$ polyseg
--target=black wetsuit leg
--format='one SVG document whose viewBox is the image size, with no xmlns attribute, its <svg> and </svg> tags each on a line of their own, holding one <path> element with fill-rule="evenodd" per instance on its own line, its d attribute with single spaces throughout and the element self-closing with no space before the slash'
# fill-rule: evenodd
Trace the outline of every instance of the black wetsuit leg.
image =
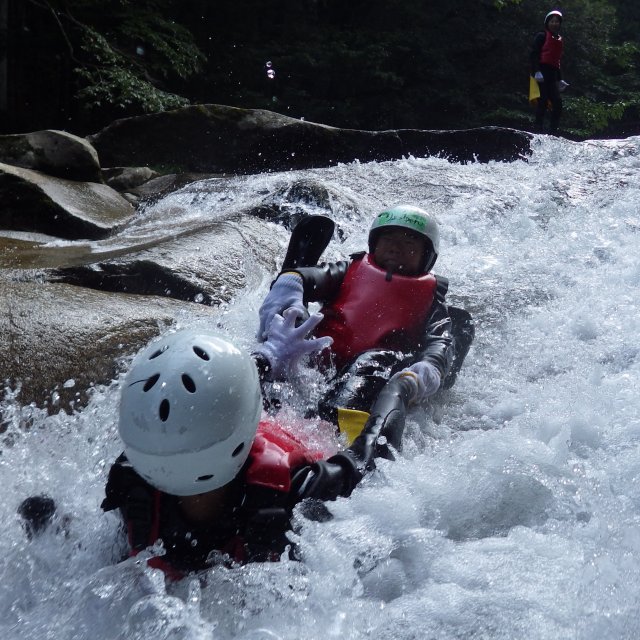
<svg viewBox="0 0 640 640">
<path fill-rule="evenodd" d="M 542 129 L 545 114 L 547 110 L 547 103 L 550 102 L 552 107 L 550 119 L 550 132 L 556 132 L 562 111 L 563 105 L 557 83 L 559 79 L 559 71 L 555 67 L 545 64 L 540 64 L 540 69 L 545 82 L 539 83 L 540 89 L 540 97 L 538 101 L 536 112 L 536 125 L 541 131 Z"/>
<path fill-rule="evenodd" d="M 319 416 L 337 425 L 337 408 L 345 408 L 368 412 L 383 388 L 393 374 L 411 363 L 411 356 L 398 351 L 386 350 L 373 350 L 362 353 L 340 371 L 331 382 L 330 388 L 319 403 Z"/>
</svg>

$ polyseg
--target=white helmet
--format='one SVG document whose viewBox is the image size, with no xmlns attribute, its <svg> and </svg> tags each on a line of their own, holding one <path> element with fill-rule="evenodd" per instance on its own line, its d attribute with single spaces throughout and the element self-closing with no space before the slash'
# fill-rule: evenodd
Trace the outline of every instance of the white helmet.
<svg viewBox="0 0 640 640">
<path fill-rule="evenodd" d="M 119 432 L 125 446 L 125 454 L 136 472 L 157 489 L 178 496 L 196 495 L 221 487 L 236 477 L 247 458 L 255 436 L 262 406 L 261 393 L 257 369 L 252 358 L 224 339 L 206 330 L 182 330 L 171 334 L 148 346 L 135 358 L 125 379 L 121 397 L 119 420 Z"/>
</svg>

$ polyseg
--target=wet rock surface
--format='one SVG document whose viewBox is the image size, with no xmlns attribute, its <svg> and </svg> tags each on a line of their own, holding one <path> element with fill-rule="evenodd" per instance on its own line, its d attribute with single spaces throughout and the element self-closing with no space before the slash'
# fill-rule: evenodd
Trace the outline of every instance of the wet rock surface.
<svg viewBox="0 0 640 640">
<path fill-rule="evenodd" d="M 135 211 L 131 204 L 108 186 L 100 183 L 74 181 L 52 177 L 40 172 L 0 163 L 0 229 L 41 232 L 68 239 L 96 239 L 104 237 L 131 218 Z"/>
<path fill-rule="evenodd" d="M 395 159 L 410 155 L 439 155 L 455 162 L 514 160 L 530 153 L 530 134 L 507 129 L 487 128 L 464 131 L 347 131 L 267 112 L 214 105 L 199 105 L 165 113 L 118 121 L 85 141 L 59 131 L 0 137 L 0 207 L 0 366 L 6 387 L 17 390 L 17 401 L 66 410 L 84 402 L 91 387 L 112 381 L 122 363 L 154 336 L 184 321 L 214 323 L 222 305 L 243 291 L 252 291 L 278 270 L 288 232 L 308 212 L 331 214 L 337 208 L 348 215 L 359 215 L 356 204 L 338 190 L 312 179 L 285 179 L 271 191 L 256 192 L 253 204 L 237 207 L 227 192 L 235 175 L 328 166 L 341 162 Z M 189 210 L 210 197 L 219 204 L 210 221 L 200 215 L 197 227 L 189 226 Z M 158 205 L 165 234 L 156 236 L 148 208 Z"/>
</svg>

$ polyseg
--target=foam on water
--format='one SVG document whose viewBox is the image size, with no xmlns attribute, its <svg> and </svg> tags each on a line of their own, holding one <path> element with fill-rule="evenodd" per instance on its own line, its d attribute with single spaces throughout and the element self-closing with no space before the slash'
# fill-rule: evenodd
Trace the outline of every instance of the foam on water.
<svg viewBox="0 0 640 640">
<path fill-rule="evenodd" d="M 351 164 L 329 169 L 241 178 L 226 194 L 177 194 L 148 212 L 140 227 L 161 221 L 160 208 L 182 206 L 187 226 L 210 223 L 211 207 L 241 207 L 284 182 L 305 178 L 321 181 L 357 205 L 333 210 L 346 239 L 329 247 L 329 259 L 365 247 L 369 220 L 383 206 L 406 201 L 433 210 L 441 224 L 442 252 L 436 270 L 450 278 L 450 301 L 470 309 L 477 321 L 476 340 L 455 386 L 409 418 L 404 454 L 394 462 L 384 461 L 351 497 L 330 504 L 334 519 L 320 524 L 302 519 L 295 537 L 305 560 L 210 571 L 203 585 L 188 580 L 167 589 L 159 575 L 132 561 L 115 565 L 124 547 L 117 517 L 99 512 L 107 469 L 120 450 L 115 427 L 119 382 L 96 391 L 87 409 L 53 416 L 5 400 L 0 471 L 4 497 L 0 506 L 0 629 L 3 638 L 177 639 L 412 638 L 636 638 L 640 630 L 637 614 L 640 597 L 640 362 L 638 289 L 640 285 L 640 139 L 578 143 L 540 136 L 528 162 L 452 165 L 441 159 L 407 159 L 391 163 Z M 258 307 L 273 274 L 267 272 L 257 290 L 239 296 L 221 316 L 220 327 L 244 347 L 252 346 Z M 14 512 L 22 498 L 45 489 L 62 507 L 55 528 L 29 543 Z M 305 372 L 305 387 L 320 384 L 313 372 Z"/>
</svg>

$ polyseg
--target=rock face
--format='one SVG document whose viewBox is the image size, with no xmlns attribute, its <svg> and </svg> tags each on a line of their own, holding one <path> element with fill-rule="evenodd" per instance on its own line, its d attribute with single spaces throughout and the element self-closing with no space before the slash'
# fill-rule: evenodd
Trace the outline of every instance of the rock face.
<svg viewBox="0 0 640 640">
<path fill-rule="evenodd" d="M 263 110 L 242 109 L 220 105 L 197 105 L 162 113 L 119 120 L 89 138 L 105 166 L 147 166 L 162 168 L 163 172 L 252 173 L 328 166 L 343 162 L 399 159 L 405 156 L 441 155 L 457 162 L 500 160 L 505 161 L 514 160 L 529 153 L 530 134 L 514 130 L 493 127 L 456 131 L 433 131 L 403 130 L 378 132 L 342 129 L 302 121 Z"/>
<path fill-rule="evenodd" d="M 102 182 L 101 169 L 96 150 L 84 139 L 64 131 L 50 130 L 45 130 L 30 133 L 0 136 L 0 162 L 24 168 L 40 171 L 51 176 L 77 181 Z"/>
<path fill-rule="evenodd" d="M 20 387 L 18 402 L 45 405 L 54 410 L 83 402 L 90 385 L 110 382 L 122 358 L 130 356 L 152 337 L 181 321 L 213 324 L 220 306 L 242 291 L 252 291 L 277 270 L 289 229 L 309 211 L 338 210 L 358 216 L 357 204 L 344 194 L 313 180 L 292 180 L 238 209 L 226 191 L 233 180 L 223 175 L 329 166 L 341 162 L 397 159 L 409 155 L 440 155 L 456 162 L 514 160 L 530 153 L 529 134 L 508 129 L 486 128 L 464 131 L 360 131 L 339 129 L 297 120 L 269 112 L 213 105 L 200 105 L 160 114 L 117 121 L 90 139 L 97 151 L 87 142 L 63 132 L 48 131 L 0 138 L 0 369 L 7 384 Z M 191 227 L 188 212 L 213 194 L 219 195 L 220 208 L 202 225 Z M 161 238 L 154 230 L 158 220 L 166 230 Z M 138 211 L 118 191 L 142 205 Z"/>
<path fill-rule="evenodd" d="M 130 219 L 134 213 L 134 208 L 114 190 L 103 184 L 88 182 L 80 182 L 51 177 L 39 172 L 0 163 L 0 229 L 41 232 L 68 239 L 98 239 L 106 236 L 116 227 Z"/>
<path fill-rule="evenodd" d="M 69 403 L 83 404 L 90 385 L 104 383 L 114 378 L 118 370 L 118 359 L 134 353 L 151 338 L 173 324 L 183 309 L 183 305 L 171 299 L 99 292 L 71 285 L 25 282 L 0 282 L 0 368 L 10 385 L 20 385 L 20 402 L 69 409 Z M 192 316 L 210 322 L 216 310 L 193 304 Z"/>
</svg>

